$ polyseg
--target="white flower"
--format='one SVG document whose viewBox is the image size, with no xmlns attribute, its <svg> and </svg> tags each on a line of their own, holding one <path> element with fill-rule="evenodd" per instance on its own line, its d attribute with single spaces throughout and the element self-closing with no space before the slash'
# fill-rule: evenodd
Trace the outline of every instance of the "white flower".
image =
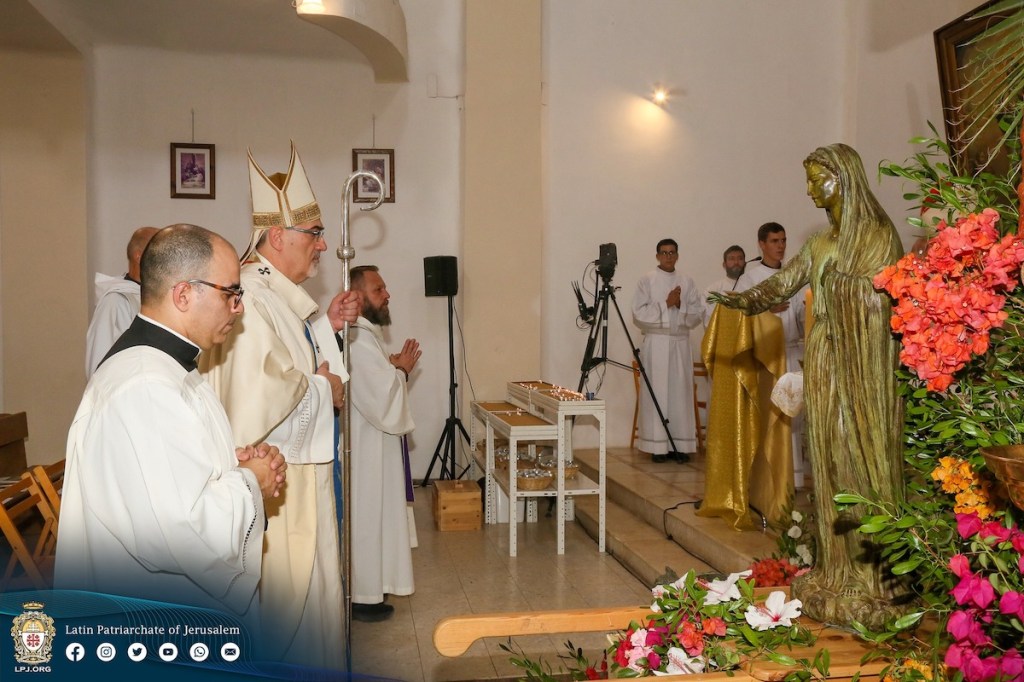
<svg viewBox="0 0 1024 682">
<path fill-rule="evenodd" d="M 740 578 L 746 578 L 750 576 L 752 572 L 748 570 L 743 572 L 730 574 L 725 580 L 713 580 L 707 587 L 707 593 L 704 599 L 704 605 L 710 605 L 719 604 L 739 599 L 741 595 L 736 584 Z"/>
<path fill-rule="evenodd" d="M 781 591 L 774 591 L 768 597 L 763 606 L 749 606 L 745 613 L 745 619 L 755 630 L 762 631 L 780 626 L 791 627 L 793 619 L 801 615 L 802 601 L 795 599 L 787 602 L 785 593 Z"/>
<path fill-rule="evenodd" d="M 652 595 L 655 601 L 651 605 L 652 612 L 659 613 L 661 612 L 661 608 L 657 601 L 657 600 L 662 598 L 668 591 L 665 585 L 657 585 L 652 588 Z"/>
<path fill-rule="evenodd" d="M 652 671 L 655 676 L 661 676 L 700 673 L 704 671 L 705 664 L 700 658 L 690 658 L 683 649 L 677 647 L 673 647 L 667 650 L 665 655 L 668 660 L 668 664 L 664 672 L 658 671 Z"/>
<path fill-rule="evenodd" d="M 801 537 L 803 533 L 802 529 L 798 526 L 794 525 L 795 526 L 790 527 L 787 533 L 788 537 L 793 539 L 797 539 Z"/>
<path fill-rule="evenodd" d="M 795 551 L 802 565 L 807 566 L 811 566 L 813 563 L 813 556 L 810 551 L 809 547 L 805 544 L 800 544 L 795 547 Z"/>
<path fill-rule="evenodd" d="M 793 510 L 791 514 L 792 520 L 796 523 L 801 523 L 804 518 L 801 512 L 797 511 L 798 510 Z"/>
</svg>

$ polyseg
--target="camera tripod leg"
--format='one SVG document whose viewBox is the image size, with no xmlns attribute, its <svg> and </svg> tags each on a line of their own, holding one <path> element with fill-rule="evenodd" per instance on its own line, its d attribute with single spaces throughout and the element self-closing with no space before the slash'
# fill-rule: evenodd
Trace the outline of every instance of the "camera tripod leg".
<svg viewBox="0 0 1024 682">
<path fill-rule="evenodd" d="M 589 336 L 581 368 L 581 376 L 578 391 L 582 392 L 588 379 L 590 370 L 603 363 L 610 363 L 625 369 L 633 370 L 627 365 L 608 359 L 607 352 L 608 302 L 613 305 L 623 331 L 629 344 L 635 361 L 665 432 L 674 459 L 680 463 L 684 463 L 690 459 L 687 454 L 679 451 L 671 433 L 668 420 L 661 407 L 640 356 L 639 350 L 633 341 L 615 296 L 614 289 L 606 280 L 600 289 L 595 309 L 594 321 Z M 594 356 L 599 333 L 601 337 L 601 354 Z M 652 455 L 655 461 L 664 461 L 664 456 Z"/>
</svg>

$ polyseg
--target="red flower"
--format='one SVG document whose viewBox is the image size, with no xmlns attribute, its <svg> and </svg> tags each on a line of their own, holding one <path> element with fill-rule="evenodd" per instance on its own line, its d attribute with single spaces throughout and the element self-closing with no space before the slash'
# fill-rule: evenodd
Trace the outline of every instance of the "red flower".
<svg viewBox="0 0 1024 682">
<path fill-rule="evenodd" d="M 726 623 L 722 618 L 716 617 L 711 617 L 703 620 L 702 627 L 703 633 L 706 635 L 725 636 L 726 632 Z"/>
<path fill-rule="evenodd" d="M 697 629 L 693 622 L 686 620 L 681 623 L 681 627 L 678 635 L 680 643 L 688 655 L 693 656 L 698 656 L 703 652 L 704 646 L 703 632 Z"/>
</svg>

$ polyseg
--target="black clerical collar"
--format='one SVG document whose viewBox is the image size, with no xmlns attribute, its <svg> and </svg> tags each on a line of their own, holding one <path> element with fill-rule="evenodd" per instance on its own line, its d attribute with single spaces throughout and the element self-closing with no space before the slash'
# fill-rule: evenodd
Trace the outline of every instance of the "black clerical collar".
<svg viewBox="0 0 1024 682">
<path fill-rule="evenodd" d="M 134 319 L 129 327 L 117 340 L 100 364 L 117 353 L 132 347 L 143 346 L 152 347 L 169 355 L 187 371 L 191 371 L 197 368 L 197 358 L 200 352 L 200 348 L 166 328 L 140 315 Z"/>
</svg>

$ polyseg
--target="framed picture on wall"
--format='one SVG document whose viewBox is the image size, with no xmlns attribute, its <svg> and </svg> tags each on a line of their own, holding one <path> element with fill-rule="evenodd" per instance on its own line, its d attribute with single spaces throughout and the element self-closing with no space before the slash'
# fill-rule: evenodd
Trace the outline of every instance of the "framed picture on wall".
<svg viewBox="0 0 1024 682">
<path fill-rule="evenodd" d="M 182 143 L 170 143 L 170 174 L 171 198 L 215 199 L 215 144 Z"/>
<path fill-rule="evenodd" d="M 395 199 L 394 178 L 394 149 L 353 149 L 352 153 L 353 165 L 353 171 L 363 170 L 370 171 L 378 175 L 382 179 L 385 194 L 384 203 L 394 203 Z M 353 201 L 357 203 L 371 203 L 377 200 L 378 192 L 377 187 L 371 179 L 363 177 L 356 182 Z"/>
<path fill-rule="evenodd" d="M 993 79 L 978 78 L 982 63 L 997 59 L 1003 59 L 998 37 L 979 37 L 984 32 L 1007 18 L 1008 13 L 995 13 L 979 18 L 972 17 L 996 4 L 996 0 L 991 0 L 935 31 L 934 36 L 946 134 L 958 172 L 963 175 L 973 175 L 987 165 L 992 150 L 998 148 L 1002 135 L 998 120 L 999 112 L 991 97 Z M 1003 175 L 1010 168 L 1005 148 L 988 165 L 987 170 Z M 990 121 L 982 128 L 974 121 Z"/>
</svg>

